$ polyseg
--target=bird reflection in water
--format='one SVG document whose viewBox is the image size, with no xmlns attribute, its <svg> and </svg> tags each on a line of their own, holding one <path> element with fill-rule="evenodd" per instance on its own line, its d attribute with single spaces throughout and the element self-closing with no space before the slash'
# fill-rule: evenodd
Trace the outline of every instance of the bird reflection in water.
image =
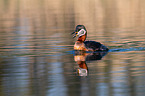
<svg viewBox="0 0 145 96">
<path fill-rule="evenodd" d="M 87 76 L 88 74 L 88 73 L 89 67 L 88 69 L 86 61 L 92 61 L 96 60 L 100 60 L 109 52 L 91 52 L 91 53 L 83 51 L 76 50 L 75 53 L 74 58 L 75 62 L 79 65 L 79 68 L 77 70 L 77 74 L 80 76 Z"/>
</svg>

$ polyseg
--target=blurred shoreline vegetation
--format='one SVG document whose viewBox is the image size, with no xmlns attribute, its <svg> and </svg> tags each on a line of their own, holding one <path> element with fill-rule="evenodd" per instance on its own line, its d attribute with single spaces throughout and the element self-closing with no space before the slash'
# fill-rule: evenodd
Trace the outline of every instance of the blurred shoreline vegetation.
<svg viewBox="0 0 145 96">
<path fill-rule="evenodd" d="M 142 30 L 145 25 L 145 1 L 143 0 L 117 0 L 119 1 L 113 0 L 63 0 L 12 0 L 0 0 L 0 14 L 1 14 L 0 18 L 1 24 L 0 22 L 1 30 L 7 31 L 11 31 L 12 30 L 6 28 L 14 27 L 18 24 L 21 26 L 26 25 L 28 26 L 31 25 L 33 26 L 30 26 L 35 28 L 29 28 L 29 32 L 32 34 L 33 31 L 38 30 L 47 29 L 42 31 L 49 31 L 48 34 L 53 34 L 53 26 L 55 26 L 59 29 L 64 28 L 68 29 L 70 28 L 74 29 L 74 26 L 78 24 L 84 24 L 89 30 L 102 31 L 106 31 L 113 28 L 125 28 L 129 30 L 130 29 Z"/>
</svg>

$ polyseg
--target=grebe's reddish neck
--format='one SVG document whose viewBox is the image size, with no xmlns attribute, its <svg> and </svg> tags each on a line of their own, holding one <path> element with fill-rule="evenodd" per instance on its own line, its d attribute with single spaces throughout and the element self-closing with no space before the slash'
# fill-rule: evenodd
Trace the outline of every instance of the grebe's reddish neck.
<svg viewBox="0 0 145 96">
<path fill-rule="evenodd" d="M 77 62 L 79 66 L 79 67 L 84 69 L 88 69 L 87 65 L 86 65 L 85 61 L 79 61 Z"/>
<path fill-rule="evenodd" d="M 84 35 L 80 37 L 79 37 L 77 41 L 84 42 L 86 39 L 87 35 L 86 34 Z"/>
</svg>

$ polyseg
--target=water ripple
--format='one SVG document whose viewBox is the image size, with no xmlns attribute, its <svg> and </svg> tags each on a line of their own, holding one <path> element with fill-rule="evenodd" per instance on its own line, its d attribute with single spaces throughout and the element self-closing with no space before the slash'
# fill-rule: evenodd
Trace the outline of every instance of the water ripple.
<svg viewBox="0 0 145 96">
<path fill-rule="evenodd" d="M 130 48 L 120 48 L 114 49 L 110 49 L 109 52 L 122 52 L 135 51 L 145 51 L 145 47 L 132 47 Z"/>
</svg>

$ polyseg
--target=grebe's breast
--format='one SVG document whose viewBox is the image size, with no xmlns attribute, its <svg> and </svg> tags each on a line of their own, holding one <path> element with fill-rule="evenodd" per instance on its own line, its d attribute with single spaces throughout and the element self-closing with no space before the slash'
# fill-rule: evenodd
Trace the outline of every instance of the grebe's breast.
<svg viewBox="0 0 145 96">
<path fill-rule="evenodd" d="M 74 50 L 85 50 L 86 48 L 84 43 L 82 42 L 76 41 L 74 46 Z"/>
</svg>

